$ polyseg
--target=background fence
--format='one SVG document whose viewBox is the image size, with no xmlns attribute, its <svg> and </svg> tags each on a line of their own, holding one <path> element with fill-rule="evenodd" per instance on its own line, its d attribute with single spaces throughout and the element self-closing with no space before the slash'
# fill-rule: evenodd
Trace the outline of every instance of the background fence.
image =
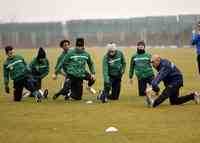
<svg viewBox="0 0 200 143">
<path fill-rule="evenodd" d="M 171 16 L 149 17 L 135 18 L 125 19 L 121 19 L 81 20 L 74 20 L 63 23 L 16 23 L 0 24 L 0 47 L 7 45 L 13 45 L 17 47 L 25 48 L 29 48 L 42 46 L 46 46 L 51 47 L 58 46 L 59 41 L 65 38 L 71 40 L 74 44 L 74 40 L 78 37 L 85 37 L 87 46 L 105 46 L 107 43 L 112 41 L 116 43 L 121 46 L 126 46 L 135 45 L 138 40 L 144 40 L 148 45 L 153 46 L 175 46 L 180 47 L 190 45 L 191 35 L 191 31 L 194 26 L 200 19 L 200 15 L 179 15 L 177 16 Z"/>
</svg>

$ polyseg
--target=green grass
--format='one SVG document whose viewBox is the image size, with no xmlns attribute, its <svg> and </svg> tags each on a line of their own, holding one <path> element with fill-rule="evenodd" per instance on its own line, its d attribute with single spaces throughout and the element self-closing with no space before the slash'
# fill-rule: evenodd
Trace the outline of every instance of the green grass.
<svg viewBox="0 0 200 143">
<path fill-rule="evenodd" d="M 20 103 L 13 103 L 11 95 L 4 96 L 3 87 L 4 86 L 0 85 L 1 94 L 0 99 L 0 143 L 14 143 L 18 142 L 23 143 L 58 143 L 62 142 L 71 143 L 149 143 L 196 143 L 200 141 L 200 105 L 196 105 L 192 102 L 187 103 L 179 106 L 170 106 L 167 100 L 162 105 L 155 109 L 150 109 L 145 106 L 143 98 L 137 96 L 137 82 L 136 78 L 132 86 L 128 84 L 128 72 L 129 62 L 134 49 L 124 49 L 127 60 L 127 67 L 126 74 L 123 79 L 121 97 L 119 101 L 111 102 L 107 104 L 102 104 L 96 101 L 96 97 L 92 96 L 85 90 L 82 101 L 72 102 L 73 101 L 64 102 L 62 97 L 55 101 L 49 100 L 37 105 L 32 98 L 26 98 Z M 184 86 L 181 92 L 182 95 L 194 90 L 199 90 L 199 84 L 200 78 L 197 73 L 196 64 L 196 57 L 194 49 L 148 49 L 152 53 L 157 53 L 172 60 L 182 70 L 184 77 Z M 103 82 L 101 71 L 101 59 L 106 50 L 93 48 L 95 49 L 88 49 L 94 59 L 97 72 L 97 81 L 94 87 L 97 89 L 102 88 Z M 47 78 L 43 81 L 43 86 L 49 88 L 51 97 L 61 86 L 62 76 L 56 81 L 51 80 L 52 70 L 51 72 Z M 56 59 L 60 52 L 59 49 L 48 49 L 48 55 L 51 65 L 51 70 L 55 65 Z M 16 52 L 24 55 L 26 60 L 30 61 L 33 55 L 35 55 L 35 50 L 23 50 L 21 49 Z M 119 132 L 106 134 L 104 130 L 110 126 L 113 126 L 119 129 Z M 0 64 L 2 65 L 4 60 L 5 58 L 4 53 L 1 49 L 0 54 Z M 85 103 L 88 100 L 92 100 L 95 102 L 89 105 Z M 2 83 L 2 73 L 0 71 L 0 82 Z M 0 69 L 2 71 L 2 66 Z"/>
</svg>

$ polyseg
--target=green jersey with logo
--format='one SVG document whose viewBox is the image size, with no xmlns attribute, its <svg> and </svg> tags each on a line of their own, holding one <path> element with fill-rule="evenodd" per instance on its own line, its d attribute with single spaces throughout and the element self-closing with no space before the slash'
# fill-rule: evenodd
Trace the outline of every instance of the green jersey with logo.
<svg viewBox="0 0 200 143">
<path fill-rule="evenodd" d="M 121 51 L 117 50 L 115 55 L 113 57 L 109 57 L 108 54 L 108 53 L 104 56 L 103 61 L 103 70 L 104 82 L 109 82 L 110 78 L 110 76 L 116 76 L 114 77 L 120 76 L 120 77 L 124 74 L 126 65 L 125 59 L 123 53 Z"/>
<path fill-rule="evenodd" d="M 69 52 L 67 51 L 63 51 L 61 55 L 58 57 L 57 62 L 55 68 L 55 74 L 60 74 L 61 72 L 60 64 L 62 64 L 62 60 L 63 62 L 65 55 Z"/>
<path fill-rule="evenodd" d="M 62 67 L 64 71 L 64 72 L 75 77 L 79 78 L 83 78 L 85 77 L 87 72 L 86 67 L 87 64 L 89 68 L 89 69 L 92 74 L 95 74 L 94 64 L 89 53 L 84 50 L 82 51 L 80 51 L 75 48 L 70 50 L 69 50 L 67 54 L 65 55 L 64 60 L 62 60 L 60 65 L 59 65 L 58 69 L 59 71 Z"/>
<path fill-rule="evenodd" d="M 9 78 L 10 78 L 15 81 L 22 79 L 28 74 L 28 70 L 27 65 L 23 57 L 22 57 L 18 55 L 14 55 L 14 56 L 10 58 L 9 56 L 4 63 L 3 67 L 4 79 L 4 84 L 8 84 L 9 82 Z"/>
<path fill-rule="evenodd" d="M 32 74 L 34 75 L 32 76 L 36 76 L 40 78 L 41 79 L 48 75 L 49 71 L 49 62 L 47 58 L 42 59 L 40 62 L 36 59 L 38 58 L 34 58 L 30 64 L 29 66 Z"/>
<path fill-rule="evenodd" d="M 145 78 L 152 76 L 154 76 L 154 73 L 150 62 L 151 60 L 151 55 L 149 53 L 139 54 L 137 54 L 137 53 L 133 55 L 131 59 L 129 74 L 129 78 L 132 78 L 135 71 L 135 73 L 138 79 L 142 79 Z"/>
</svg>

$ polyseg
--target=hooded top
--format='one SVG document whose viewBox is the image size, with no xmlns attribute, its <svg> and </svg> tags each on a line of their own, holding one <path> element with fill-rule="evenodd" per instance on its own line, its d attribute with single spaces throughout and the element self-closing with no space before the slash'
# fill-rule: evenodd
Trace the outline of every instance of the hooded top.
<svg viewBox="0 0 200 143">
<path fill-rule="evenodd" d="M 38 51 L 37 57 L 32 60 L 29 66 L 30 69 L 33 76 L 37 76 L 37 77 L 42 79 L 43 78 L 48 75 L 49 71 L 49 62 L 47 58 L 46 57 L 46 53 L 44 49 L 40 47 Z"/>
<path fill-rule="evenodd" d="M 41 46 L 38 51 L 37 57 L 35 58 L 39 59 L 43 59 L 46 58 L 46 52 L 45 51 Z"/>
<path fill-rule="evenodd" d="M 76 43 L 76 47 L 84 47 L 84 39 L 82 38 L 77 38 Z"/>
</svg>

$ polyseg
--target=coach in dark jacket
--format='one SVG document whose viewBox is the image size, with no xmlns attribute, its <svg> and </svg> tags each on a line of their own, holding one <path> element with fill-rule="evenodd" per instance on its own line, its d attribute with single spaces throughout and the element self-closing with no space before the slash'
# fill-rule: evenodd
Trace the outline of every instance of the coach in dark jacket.
<svg viewBox="0 0 200 143">
<path fill-rule="evenodd" d="M 152 106 L 150 107 L 155 107 L 162 103 L 165 99 L 169 98 L 171 106 L 172 105 L 177 105 L 182 104 L 191 100 L 195 100 L 197 104 L 198 102 L 199 104 L 199 93 L 195 92 L 189 94 L 185 96 L 180 96 L 179 98 L 179 91 L 180 89 L 183 85 L 183 77 L 181 71 L 177 68 L 175 64 L 166 59 L 162 59 L 159 55 L 154 55 L 151 61 L 153 66 L 158 72 L 157 76 L 155 78 L 152 82 L 152 89 L 156 92 L 158 93 L 159 91 L 159 84 L 162 80 L 164 82 L 165 88 L 159 97 L 155 99 L 152 99 L 149 95 L 147 98 L 148 105 Z"/>
</svg>

